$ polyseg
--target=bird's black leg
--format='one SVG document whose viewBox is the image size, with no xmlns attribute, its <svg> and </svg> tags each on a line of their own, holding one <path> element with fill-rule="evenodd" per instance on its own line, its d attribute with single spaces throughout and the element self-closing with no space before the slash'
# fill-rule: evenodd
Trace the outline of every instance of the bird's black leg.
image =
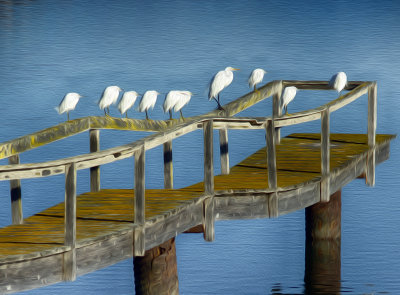
<svg viewBox="0 0 400 295">
<path fill-rule="evenodd" d="M 287 104 L 284 108 L 285 110 L 285 114 L 287 114 L 288 113 L 287 108 Z"/>
<path fill-rule="evenodd" d="M 126 111 L 125 115 L 126 113 L 126 118 L 128 118 L 127 111 Z"/>
<path fill-rule="evenodd" d="M 181 109 L 180 111 L 180 115 L 181 119 L 184 119 Z"/>
<path fill-rule="evenodd" d="M 69 122 L 69 112 L 67 110 L 67 116 Z"/>
<path fill-rule="evenodd" d="M 105 117 L 107 115 L 105 107 L 104 109 Z"/>
<path fill-rule="evenodd" d="M 217 100 L 214 96 L 214 99 L 217 103 L 218 104 L 218 108 L 219 110 L 223 110 L 223 108 L 220 103 L 219 100 Z"/>
<path fill-rule="evenodd" d="M 146 115 L 146 120 L 149 120 L 148 114 L 147 110 L 145 111 Z"/>
<path fill-rule="evenodd" d="M 173 119 L 172 114 L 172 110 L 169 110 L 170 120 L 172 120 Z"/>
</svg>

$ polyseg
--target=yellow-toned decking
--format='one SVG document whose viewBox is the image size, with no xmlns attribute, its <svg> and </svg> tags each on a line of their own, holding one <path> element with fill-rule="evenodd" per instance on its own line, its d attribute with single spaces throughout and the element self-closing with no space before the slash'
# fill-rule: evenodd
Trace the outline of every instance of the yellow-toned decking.
<svg viewBox="0 0 400 295">
<path fill-rule="evenodd" d="M 13 257 L 18 259 L 40 257 L 64 251 L 64 203 L 60 203 L 24 220 L 24 224 L 18 225 L 11 225 L 0 229 L 0 264 L 13 261 Z M 95 240 L 119 232 L 127 231 L 131 228 L 134 217 L 134 191 L 127 189 L 104 189 L 98 192 L 85 193 L 77 197 L 77 237 L 76 248 L 81 247 Z M 276 146 L 278 178 L 278 187 L 283 188 L 306 183 L 321 177 L 320 134 L 293 134 L 282 139 L 280 144 Z M 268 186 L 268 179 L 266 149 L 263 148 L 232 168 L 229 175 L 214 176 L 216 195 L 237 190 L 265 190 Z M 198 183 L 181 189 L 148 189 L 145 193 L 145 216 L 147 220 L 172 214 L 180 214 L 176 210 L 193 202 L 204 195 L 203 183 Z M 331 152 L 330 163 L 331 171 L 338 169 L 368 151 L 367 134 L 331 134 Z M 390 140 L 394 136 L 388 135 L 377 135 L 376 140 L 377 146 Z"/>
</svg>

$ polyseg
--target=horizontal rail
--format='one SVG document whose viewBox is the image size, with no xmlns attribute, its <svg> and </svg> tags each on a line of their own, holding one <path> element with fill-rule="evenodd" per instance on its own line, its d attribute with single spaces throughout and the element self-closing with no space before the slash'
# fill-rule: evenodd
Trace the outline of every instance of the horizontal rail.
<svg viewBox="0 0 400 295">
<path fill-rule="evenodd" d="M 306 90 L 332 90 L 332 88 L 329 84 L 329 81 L 311 81 L 291 80 L 283 80 L 283 87 L 294 86 L 299 89 Z M 348 81 L 344 89 L 347 90 L 352 90 L 358 86 L 366 82 L 364 81 Z"/>
</svg>

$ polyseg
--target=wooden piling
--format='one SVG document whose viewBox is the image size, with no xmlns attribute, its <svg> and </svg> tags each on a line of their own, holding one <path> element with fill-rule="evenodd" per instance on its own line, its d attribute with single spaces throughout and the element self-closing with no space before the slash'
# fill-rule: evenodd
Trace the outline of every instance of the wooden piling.
<svg viewBox="0 0 400 295">
<path fill-rule="evenodd" d="M 273 118 L 277 118 L 282 116 L 282 109 L 281 98 L 283 86 L 283 84 L 282 80 L 278 81 L 275 81 L 275 93 L 273 96 Z M 280 127 L 276 127 L 278 128 L 274 128 L 275 140 L 275 141 L 278 145 L 280 142 Z"/>
<path fill-rule="evenodd" d="M 275 138 L 274 133 L 274 121 L 269 119 L 266 123 L 265 130 L 266 128 L 267 156 L 268 178 L 268 187 L 272 189 L 276 189 L 277 187 L 277 177 L 276 156 Z"/>
<path fill-rule="evenodd" d="M 176 256 L 175 237 L 158 246 L 146 251 L 143 257 L 134 257 L 134 264 L 135 290 L 137 295 L 166 295 L 179 294 L 179 286 L 177 270 L 177 261 Z"/>
<path fill-rule="evenodd" d="M 14 180 L 10 180 L 10 188 L 11 202 L 11 206 L 12 224 L 22 224 L 23 222 L 22 198 L 21 193 L 21 182 L 18 178 Z M 20 164 L 20 159 L 18 154 L 8 157 L 8 161 L 10 165 L 16 164 Z"/>
<path fill-rule="evenodd" d="M 90 167 L 90 188 L 91 192 L 95 192 L 100 191 L 100 166 Z M 100 130 L 96 129 L 91 129 L 89 133 L 90 141 L 90 153 L 100 151 Z"/>
<path fill-rule="evenodd" d="M 76 252 L 75 248 L 76 240 L 76 184 L 77 178 L 76 165 L 75 163 L 71 163 L 65 166 L 65 210 L 64 233 L 65 237 L 64 242 L 65 246 L 69 246 L 70 250 L 64 253 L 64 260 L 63 279 L 66 281 L 74 281 L 76 278 Z"/>
<path fill-rule="evenodd" d="M 376 163 L 375 150 L 376 137 L 377 115 L 377 83 L 373 81 L 373 84 L 369 87 L 368 92 L 368 144 L 369 148 L 368 157 L 366 168 L 366 181 L 367 185 L 371 186 L 375 186 L 375 167 Z"/>
<path fill-rule="evenodd" d="M 213 120 L 208 120 L 203 123 L 204 148 L 204 190 L 206 194 L 213 195 L 214 193 L 214 180 L 213 157 Z"/>
<path fill-rule="evenodd" d="M 143 256 L 145 252 L 144 226 L 145 218 L 145 148 L 143 144 L 140 149 L 136 151 L 134 156 L 135 162 L 135 173 L 134 177 L 135 181 L 134 200 L 134 224 L 138 226 L 134 229 L 134 256 Z"/>
<path fill-rule="evenodd" d="M 321 117 L 321 202 L 329 202 L 330 192 L 330 133 L 330 112 L 328 107 L 322 112 Z"/>
<path fill-rule="evenodd" d="M 173 165 L 172 144 L 172 140 L 164 143 L 163 146 L 164 167 L 164 188 L 167 189 L 173 189 Z"/>
<path fill-rule="evenodd" d="M 320 294 L 318 293 L 340 294 L 341 284 L 341 194 L 340 190 L 330 196 L 330 201 L 326 203 L 318 203 L 310 207 L 306 208 L 306 246 L 305 269 L 305 274 L 304 278 L 306 294 Z"/>
</svg>

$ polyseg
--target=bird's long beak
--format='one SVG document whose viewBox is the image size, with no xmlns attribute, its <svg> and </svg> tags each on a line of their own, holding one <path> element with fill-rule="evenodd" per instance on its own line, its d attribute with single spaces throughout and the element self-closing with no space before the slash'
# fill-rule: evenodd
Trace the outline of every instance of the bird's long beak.
<svg viewBox="0 0 400 295">
<path fill-rule="evenodd" d="M 231 70 L 236 71 L 241 70 L 237 68 L 234 68 Z"/>
</svg>

